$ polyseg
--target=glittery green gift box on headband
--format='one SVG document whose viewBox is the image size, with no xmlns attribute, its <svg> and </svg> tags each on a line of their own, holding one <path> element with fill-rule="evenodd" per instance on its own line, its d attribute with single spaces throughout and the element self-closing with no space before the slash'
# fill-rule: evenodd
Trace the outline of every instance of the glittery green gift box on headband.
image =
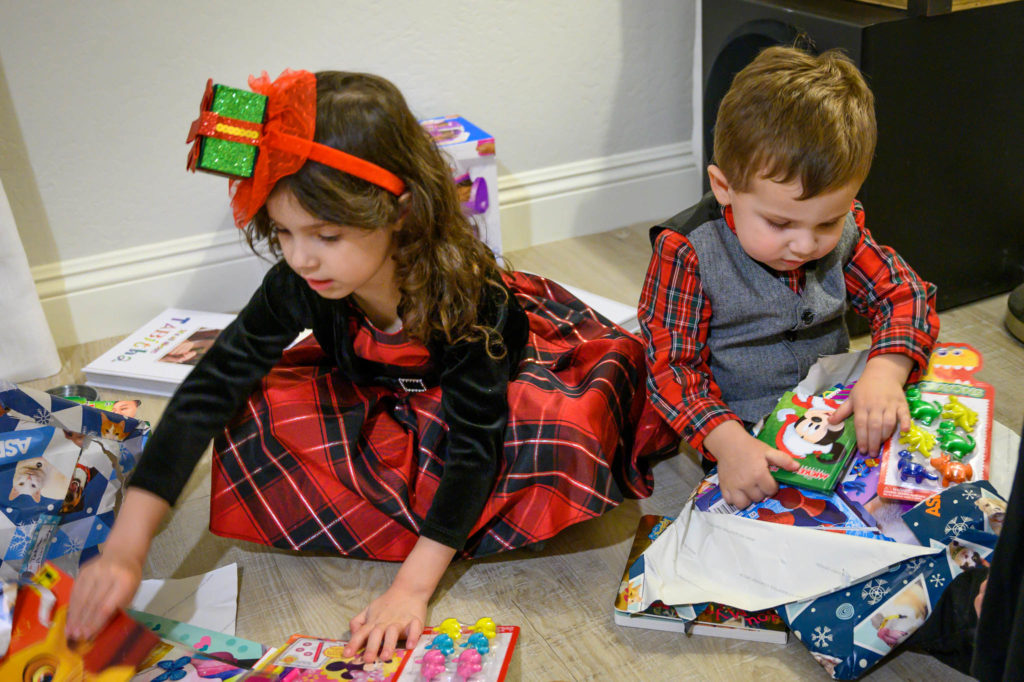
<svg viewBox="0 0 1024 682">
<path fill-rule="evenodd" d="M 214 85 L 210 110 L 223 117 L 249 123 L 252 127 L 235 126 L 226 121 L 217 122 L 217 133 L 231 137 L 259 139 L 259 132 L 254 129 L 263 124 L 266 108 L 267 96 L 221 85 Z M 252 176 L 258 149 L 252 144 L 207 136 L 202 138 L 196 167 L 204 170 L 233 176 L 246 177 Z"/>
</svg>

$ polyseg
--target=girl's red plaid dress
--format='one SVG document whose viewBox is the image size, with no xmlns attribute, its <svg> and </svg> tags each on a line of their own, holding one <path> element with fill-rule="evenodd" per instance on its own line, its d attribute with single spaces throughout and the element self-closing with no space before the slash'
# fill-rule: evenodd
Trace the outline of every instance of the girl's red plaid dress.
<svg viewBox="0 0 1024 682">
<path fill-rule="evenodd" d="M 426 388 L 414 379 L 402 381 L 402 388 L 356 385 L 341 374 L 311 337 L 288 351 L 215 441 L 210 528 L 214 533 L 288 549 L 336 552 L 341 555 L 400 561 L 411 551 L 444 469 L 447 428 L 441 407 L 441 387 Z M 530 334 L 507 392 L 509 408 L 496 482 L 462 550 L 462 556 L 483 556 L 541 541 L 576 523 L 599 516 L 627 497 L 644 497 L 651 493 L 652 481 L 646 457 L 671 451 L 679 438 L 651 408 L 646 395 L 643 345 L 639 339 L 618 329 L 559 286 L 540 277 L 517 273 L 506 276 L 506 283 L 527 316 Z M 430 366 L 428 348 L 397 333 L 388 335 L 353 317 L 353 351 L 363 359 L 405 367 L 413 377 Z"/>
</svg>

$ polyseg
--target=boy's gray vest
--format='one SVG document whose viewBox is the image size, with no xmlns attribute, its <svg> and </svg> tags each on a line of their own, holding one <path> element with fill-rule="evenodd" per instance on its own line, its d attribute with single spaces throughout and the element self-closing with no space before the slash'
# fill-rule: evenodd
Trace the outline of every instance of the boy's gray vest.
<svg viewBox="0 0 1024 682">
<path fill-rule="evenodd" d="M 794 293 L 775 273 L 746 254 L 732 230 L 728 226 L 713 195 L 709 192 L 697 205 L 650 229 L 652 245 L 660 232 L 668 228 L 686 236 L 697 253 L 702 290 L 712 309 L 707 341 L 711 371 L 727 406 L 746 423 L 753 423 L 770 412 L 784 392 L 796 386 L 820 355 L 846 352 L 849 347 L 849 336 L 843 315 L 846 309 L 846 289 L 843 270 L 859 237 L 852 211 L 847 217 L 839 244 L 829 255 L 805 266 L 805 283 L 802 295 Z"/>
</svg>

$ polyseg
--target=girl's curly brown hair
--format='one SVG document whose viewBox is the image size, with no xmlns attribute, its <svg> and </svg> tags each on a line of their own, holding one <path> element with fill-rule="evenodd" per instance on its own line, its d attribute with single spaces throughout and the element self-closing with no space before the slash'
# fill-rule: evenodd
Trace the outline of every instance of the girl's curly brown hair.
<svg viewBox="0 0 1024 682">
<path fill-rule="evenodd" d="M 475 235 L 459 203 L 449 164 L 409 109 L 399 90 L 387 80 L 372 74 L 326 71 L 317 73 L 317 113 L 315 141 L 370 161 L 398 175 L 406 184 L 408 198 L 402 200 L 378 186 L 319 163 L 307 162 L 299 171 L 280 180 L 277 186 L 289 189 L 308 213 L 328 222 L 371 230 L 385 228 L 402 218 L 402 226 L 394 234 L 397 283 L 401 296 L 398 312 L 407 335 L 425 343 L 439 338 L 450 344 L 483 340 L 491 356 L 500 357 L 505 351 L 499 334 L 493 328 L 479 323 L 478 312 L 486 297 L 499 291 L 507 296 L 495 256 Z M 274 255 L 280 257 L 280 247 L 264 206 L 245 230 L 246 239 L 254 250 L 259 242 L 266 241 Z"/>
</svg>

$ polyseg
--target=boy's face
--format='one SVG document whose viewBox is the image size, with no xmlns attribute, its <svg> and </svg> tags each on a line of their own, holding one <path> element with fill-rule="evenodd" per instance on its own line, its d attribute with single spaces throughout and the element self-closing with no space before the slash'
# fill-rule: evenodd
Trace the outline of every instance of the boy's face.
<svg viewBox="0 0 1024 682">
<path fill-rule="evenodd" d="M 744 251 L 752 258 L 777 271 L 790 271 L 825 256 L 835 248 L 841 235 L 846 217 L 862 181 L 853 181 L 837 189 L 801 201 L 802 185 L 799 180 L 782 183 L 758 176 L 754 178 L 746 191 L 737 191 L 717 166 L 711 165 L 708 170 L 712 190 L 720 205 L 731 205 L 736 234 Z"/>
</svg>

